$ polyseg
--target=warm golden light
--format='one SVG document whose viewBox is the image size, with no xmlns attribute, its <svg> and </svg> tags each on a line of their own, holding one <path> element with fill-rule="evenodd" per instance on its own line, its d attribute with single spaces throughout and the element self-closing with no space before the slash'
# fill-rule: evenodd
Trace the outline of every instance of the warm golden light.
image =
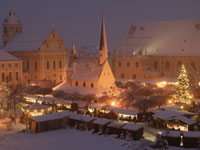
<svg viewBox="0 0 200 150">
<path fill-rule="evenodd" d="M 165 81 L 161 82 L 158 82 L 156 85 L 160 88 L 164 88 L 166 86 L 167 82 Z"/>
<path fill-rule="evenodd" d="M 111 103 L 112 106 L 115 106 L 116 104 L 113 100 Z"/>
<path fill-rule="evenodd" d="M 192 93 L 190 96 L 189 94 L 189 99 L 192 99 L 193 97 Z"/>
<path fill-rule="evenodd" d="M 169 100 L 168 103 L 171 104 L 172 104 L 172 100 Z"/>
</svg>

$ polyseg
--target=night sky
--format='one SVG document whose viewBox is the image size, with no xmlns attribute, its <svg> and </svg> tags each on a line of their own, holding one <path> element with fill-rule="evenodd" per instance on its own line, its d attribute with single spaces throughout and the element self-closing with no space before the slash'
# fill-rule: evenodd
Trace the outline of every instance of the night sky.
<svg viewBox="0 0 200 150">
<path fill-rule="evenodd" d="M 74 38 L 77 47 L 79 48 L 85 45 L 89 45 L 91 46 L 99 44 L 101 19 L 102 11 L 104 11 L 107 33 L 108 45 L 110 49 L 118 48 L 121 41 L 128 31 L 130 24 L 136 21 L 168 20 L 183 19 L 187 19 L 200 18 L 200 0 L 97 0 L 29 0 L 13 0 L 13 4 L 16 14 L 20 19 L 23 24 L 23 32 L 26 34 L 30 34 L 34 36 L 41 35 L 46 35 L 50 32 L 52 28 L 52 24 L 55 24 L 55 28 L 58 33 L 63 39 L 64 42 L 70 49 L 71 45 L 71 39 Z M 10 9 L 10 0 L 0 0 L 0 22 L 2 23 L 6 16 L 7 16 Z M 2 35 L 0 39 L 2 42 Z"/>
</svg>

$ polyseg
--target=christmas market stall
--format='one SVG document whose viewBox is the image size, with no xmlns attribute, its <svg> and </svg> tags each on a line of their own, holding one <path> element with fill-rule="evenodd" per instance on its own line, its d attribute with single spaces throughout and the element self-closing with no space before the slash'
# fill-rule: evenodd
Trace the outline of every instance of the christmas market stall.
<svg viewBox="0 0 200 150">
<path fill-rule="evenodd" d="M 37 116 L 47 114 L 52 112 L 52 108 L 50 106 L 42 105 L 38 103 L 35 103 L 30 106 L 23 107 L 22 110 L 24 114 L 24 115 L 29 117 L 30 116 Z"/>
<path fill-rule="evenodd" d="M 111 121 L 106 119 L 96 118 L 97 119 L 93 121 L 92 124 L 93 133 L 96 133 L 105 134 L 106 128 L 109 123 L 111 123 Z"/>
<path fill-rule="evenodd" d="M 200 143 L 199 144 L 200 140 L 200 132 L 198 131 L 189 131 L 187 132 L 183 132 L 183 146 L 186 148 L 197 148 L 198 147 Z"/>
<path fill-rule="evenodd" d="M 74 114 L 70 116 L 69 121 L 69 125 L 73 127 L 76 127 L 77 129 L 84 130 L 91 130 L 92 128 L 92 121 L 96 119 L 88 116 L 85 116 L 77 114 Z"/>
<path fill-rule="evenodd" d="M 69 111 L 65 111 L 63 112 L 59 112 L 45 115 L 39 116 L 30 117 L 29 122 L 29 130 L 33 133 L 38 133 L 47 131 L 52 130 L 60 129 L 68 125 L 69 116 L 73 114 Z"/>
<path fill-rule="evenodd" d="M 161 109 L 154 111 L 154 115 L 153 115 L 151 120 L 150 123 L 152 127 L 165 128 L 167 127 L 167 124 L 170 119 L 177 117 L 183 116 L 187 117 L 191 117 L 195 115 L 194 113 L 183 111 L 176 110 L 166 109 Z"/>
<path fill-rule="evenodd" d="M 120 137 L 121 132 L 122 130 L 121 131 L 122 128 L 125 124 L 122 122 L 116 121 L 112 121 L 111 123 L 107 125 L 106 130 L 106 134 L 110 135 L 114 134 L 118 136 L 116 137 Z"/>
<path fill-rule="evenodd" d="M 170 147 L 171 146 L 175 146 L 179 147 L 181 143 L 181 138 L 180 131 L 165 130 L 163 130 L 162 133 L 162 138 L 166 139 Z"/>
<path fill-rule="evenodd" d="M 176 117 L 168 119 L 167 126 L 168 129 L 176 130 L 185 131 L 192 131 L 195 125 L 195 121 L 192 121 L 194 120 L 188 118 L 184 116 L 180 116 Z"/>
<path fill-rule="evenodd" d="M 132 140 L 138 140 L 142 138 L 143 138 L 143 134 L 144 128 L 142 126 L 134 124 L 125 124 L 122 128 L 122 133 L 125 139 Z"/>
</svg>

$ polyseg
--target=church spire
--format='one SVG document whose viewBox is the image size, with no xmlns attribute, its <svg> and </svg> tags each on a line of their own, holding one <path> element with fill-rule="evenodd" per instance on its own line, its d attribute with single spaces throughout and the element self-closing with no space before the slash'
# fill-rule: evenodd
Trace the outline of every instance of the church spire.
<svg viewBox="0 0 200 150">
<path fill-rule="evenodd" d="M 102 16 L 102 20 L 101 33 L 100 46 L 100 50 L 107 50 L 107 45 L 106 34 L 105 25 L 104 16 Z"/>
<path fill-rule="evenodd" d="M 107 58 L 107 50 L 108 52 L 107 47 L 106 32 L 105 26 L 104 15 L 102 17 L 101 35 L 100 41 L 99 56 L 100 54 L 99 58 L 100 64 L 103 64 Z"/>
<path fill-rule="evenodd" d="M 72 45 L 71 54 L 75 57 L 77 57 L 77 52 L 75 47 L 74 40 L 72 40 Z"/>
</svg>

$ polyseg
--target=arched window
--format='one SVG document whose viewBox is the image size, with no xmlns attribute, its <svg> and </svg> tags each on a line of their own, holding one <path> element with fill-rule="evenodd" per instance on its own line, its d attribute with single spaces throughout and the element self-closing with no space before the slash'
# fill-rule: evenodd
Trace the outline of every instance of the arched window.
<svg viewBox="0 0 200 150">
<path fill-rule="evenodd" d="M 12 32 L 13 28 L 11 26 L 10 28 L 10 32 Z"/>
<path fill-rule="evenodd" d="M 167 61 L 165 64 L 165 71 L 170 71 L 170 63 Z"/>
<path fill-rule="evenodd" d="M 18 27 L 16 27 L 16 33 L 18 33 Z"/>
<path fill-rule="evenodd" d="M 84 81 L 83 83 L 83 87 L 86 87 L 86 83 Z"/>
<path fill-rule="evenodd" d="M 76 86 L 78 86 L 78 81 L 76 81 Z"/>
<path fill-rule="evenodd" d="M 29 61 L 27 61 L 27 70 L 29 71 L 30 66 L 29 65 Z"/>
<path fill-rule="evenodd" d="M 16 81 L 18 81 L 19 77 L 18 76 L 18 72 L 16 72 Z"/>
<path fill-rule="evenodd" d="M 56 63 L 57 62 L 53 61 L 53 69 L 56 69 Z"/>
<path fill-rule="evenodd" d="M 177 66 L 177 71 L 180 71 L 182 63 L 181 61 L 178 61 Z"/>
<path fill-rule="evenodd" d="M 121 67 L 121 62 L 118 62 L 118 67 Z"/>
<path fill-rule="evenodd" d="M 134 73 L 133 75 L 133 79 L 136 79 L 136 75 Z"/>
<path fill-rule="evenodd" d="M 4 30 L 4 33 L 7 34 L 7 28 L 5 26 Z"/>
<path fill-rule="evenodd" d="M 47 42 L 46 47 L 49 48 L 49 44 Z"/>
<path fill-rule="evenodd" d="M 12 81 L 12 74 L 13 73 L 9 72 L 9 81 Z"/>
<path fill-rule="evenodd" d="M 49 61 L 47 61 L 47 69 L 49 69 Z"/>
<path fill-rule="evenodd" d="M 62 61 L 59 61 L 59 68 L 62 69 Z"/>
<path fill-rule="evenodd" d="M 55 38 L 55 34 L 53 34 L 53 38 Z"/>
<path fill-rule="evenodd" d="M 2 72 L 2 82 L 5 82 L 5 74 L 6 73 Z"/>
<path fill-rule="evenodd" d="M 130 62 L 127 62 L 127 67 L 129 67 L 130 66 Z"/>
<path fill-rule="evenodd" d="M 158 70 L 158 62 L 156 60 L 154 63 L 154 70 Z"/>
<path fill-rule="evenodd" d="M 191 62 L 191 67 L 195 70 L 197 70 L 196 66 L 194 62 Z"/>
<path fill-rule="evenodd" d="M 124 78 L 124 74 L 122 72 L 121 77 L 122 78 Z"/>
<path fill-rule="evenodd" d="M 95 87 L 94 86 L 92 82 L 91 84 L 91 88 Z"/>
<path fill-rule="evenodd" d="M 35 61 L 35 70 L 37 70 L 37 61 Z"/>
</svg>

